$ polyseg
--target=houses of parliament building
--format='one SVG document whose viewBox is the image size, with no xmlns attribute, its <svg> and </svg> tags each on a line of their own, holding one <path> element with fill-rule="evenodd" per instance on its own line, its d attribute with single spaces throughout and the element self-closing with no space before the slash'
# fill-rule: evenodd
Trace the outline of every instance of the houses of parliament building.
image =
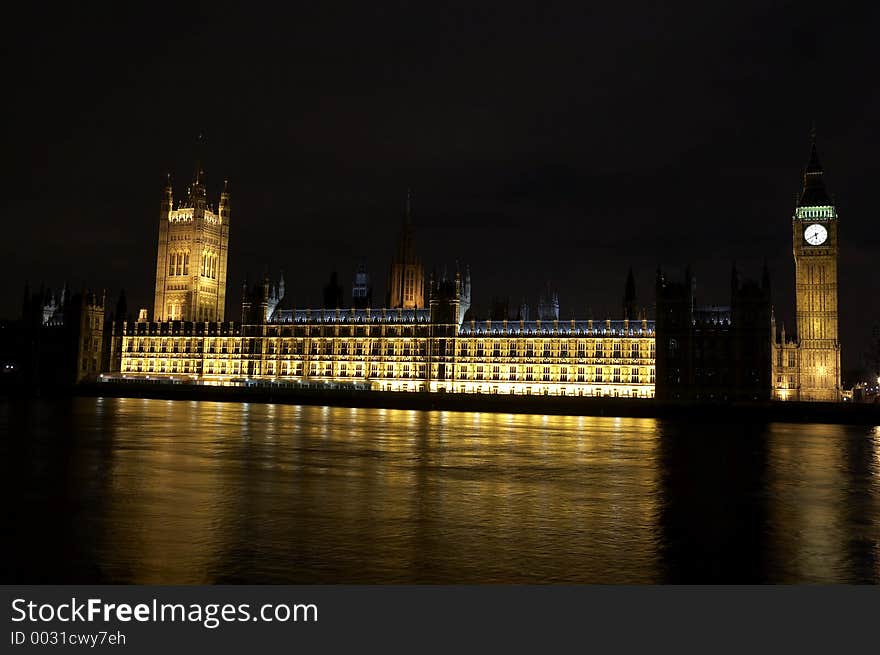
<svg viewBox="0 0 880 655">
<path fill-rule="evenodd" d="M 676 286 L 658 271 L 657 321 L 637 308 L 631 274 L 626 285 L 620 316 L 604 318 L 560 319 L 558 300 L 551 295 L 532 318 L 524 309 L 513 315 L 505 308 L 479 320 L 471 314 L 471 271 L 458 267 L 453 274 L 427 277 L 417 252 L 409 198 L 389 272 L 384 307 L 372 307 L 369 277 L 362 268 L 355 276 L 352 307 L 341 307 L 339 283 L 332 279 L 322 308 L 297 308 L 286 294 L 283 277 L 275 283 L 268 278 L 242 288 L 241 320 L 227 320 L 224 315 L 230 223 L 230 194 L 224 185 L 216 211 L 208 204 L 204 173 L 199 168 L 183 199 L 175 204 L 169 183 L 160 202 L 153 320 L 142 311 L 138 321 L 117 321 L 113 328 L 109 374 L 113 377 L 164 379 L 222 385 L 268 384 L 346 387 L 375 390 L 690 399 L 838 400 L 840 396 L 840 347 L 837 335 L 837 214 L 825 188 L 814 142 L 792 224 L 797 281 L 797 338 L 775 332 L 767 275 L 760 285 L 734 280 L 730 309 L 707 313 L 694 306 L 691 281 Z"/>
</svg>

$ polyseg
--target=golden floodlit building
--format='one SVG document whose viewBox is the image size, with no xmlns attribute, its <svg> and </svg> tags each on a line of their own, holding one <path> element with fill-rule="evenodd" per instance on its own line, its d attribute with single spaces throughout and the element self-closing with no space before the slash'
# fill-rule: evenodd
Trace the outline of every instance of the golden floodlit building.
<svg viewBox="0 0 880 655">
<path fill-rule="evenodd" d="M 793 338 L 787 337 L 784 327 L 773 349 L 773 398 L 780 400 L 838 402 L 841 398 L 840 344 L 838 333 L 838 217 L 835 205 L 825 187 L 824 172 L 818 157 L 814 135 L 808 164 L 805 170 L 803 186 L 792 221 L 793 252 L 795 264 L 797 335 Z"/>
<path fill-rule="evenodd" d="M 115 338 L 118 355 L 114 371 L 131 378 L 161 378 L 221 385 L 236 384 L 330 385 L 379 390 L 652 398 L 654 394 L 655 362 L 653 320 L 461 321 L 462 279 L 458 273 L 454 279 L 430 283 L 430 308 L 420 309 L 281 310 L 265 320 L 269 285 L 246 296 L 242 312 L 257 319 L 244 322 L 139 321 L 126 323 Z"/>
<path fill-rule="evenodd" d="M 188 188 L 184 198 L 175 205 L 170 178 L 164 190 L 160 209 L 155 284 L 154 319 L 158 321 L 223 321 L 225 312 L 230 210 L 228 190 L 225 183 L 216 210 L 208 203 L 203 171 L 199 165 L 193 182 Z"/>
<path fill-rule="evenodd" d="M 216 214 L 207 206 L 203 172 L 199 170 L 185 200 L 173 207 L 171 185 L 166 187 L 161 205 L 154 316 L 118 325 L 113 336 L 111 372 L 130 379 L 146 378 L 225 385 L 268 384 L 342 386 L 379 390 L 652 398 L 654 394 L 654 323 L 629 313 L 624 320 L 559 320 L 557 313 L 540 313 L 537 320 L 466 320 L 471 301 L 470 271 L 456 272 L 454 279 L 432 279 L 426 286 L 424 269 L 416 251 L 409 198 L 400 237 L 389 273 L 388 308 L 330 309 L 284 309 L 284 282 L 271 286 L 268 279 L 242 292 L 242 322 L 223 321 L 230 199 L 225 188 Z"/>
<path fill-rule="evenodd" d="M 352 308 L 295 308 L 286 297 L 283 278 L 274 286 L 267 277 L 258 285 L 243 288 L 241 321 L 225 321 L 227 255 L 229 244 L 229 195 L 224 185 L 217 211 L 207 204 L 203 173 L 199 167 L 184 200 L 174 205 L 170 183 L 165 189 L 161 204 L 153 320 L 142 310 L 138 321 L 118 322 L 113 328 L 109 377 L 223 385 L 266 385 L 340 387 L 398 391 L 653 398 L 657 381 L 658 341 L 656 326 L 662 325 L 661 396 L 674 387 L 693 383 L 702 398 L 703 378 L 717 369 L 719 383 L 748 388 L 750 398 L 834 402 L 841 398 L 837 302 L 838 214 L 825 188 L 814 140 L 792 224 L 796 270 L 797 338 L 776 337 L 767 272 L 760 286 L 734 283 L 731 316 L 700 323 L 686 288 L 681 294 L 686 311 L 676 313 L 669 284 L 665 285 L 663 322 L 656 324 L 636 308 L 631 272 L 627 282 L 621 319 L 560 319 L 558 297 L 549 289 L 532 321 L 525 306 L 514 319 L 507 310 L 494 320 L 474 320 L 471 315 L 471 281 L 469 269 L 457 270 L 453 277 L 427 278 L 416 248 L 409 200 L 389 273 L 385 308 L 369 307 L 369 278 L 362 266 L 356 277 Z"/>
</svg>

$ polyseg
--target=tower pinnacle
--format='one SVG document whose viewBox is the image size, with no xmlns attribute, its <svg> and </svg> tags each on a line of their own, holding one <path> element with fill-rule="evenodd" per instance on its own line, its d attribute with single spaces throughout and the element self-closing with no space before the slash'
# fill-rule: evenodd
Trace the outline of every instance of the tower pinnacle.
<svg viewBox="0 0 880 655">
<path fill-rule="evenodd" d="M 196 164 L 194 178 L 194 187 L 204 183 L 203 179 L 204 177 L 204 172 L 202 167 L 204 147 L 205 140 L 203 133 L 200 132 L 196 140 L 195 149 L 195 156 Z"/>
<path fill-rule="evenodd" d="M 807 207 L 828 206 L 833 204 L 831 199 L 825 187 L 824 178 L 824 170 L 819 160 L 816 143 L 816 132 L 814 123 L 811 133 L 811 146 L 809 160 L 804 172 L 803 190 L 797 203 L 797 207 Z"/>
</svg>

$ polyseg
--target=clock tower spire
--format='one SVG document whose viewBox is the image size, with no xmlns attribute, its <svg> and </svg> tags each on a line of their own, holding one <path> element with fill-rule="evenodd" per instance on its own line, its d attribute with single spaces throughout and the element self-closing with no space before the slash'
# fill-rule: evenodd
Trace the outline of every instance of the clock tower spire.
<svg viewBox="0 0 880 655">
<path fill-rule="evenodd" d="M 838 219 L 835 205 L 826 190 L 823 169 L 819 160 L 814 129 L 811 135 L 811 148 L 809 160 L 803 176 L 803 186 L 792 220 L 793 252 L 795 263 L 796 287 L 797 346 L 798 389 L 795 397 L 802 401 L 823 401 L 834 402 L 840 400 L 840 346 L 838 332 Z"/>
</svg>

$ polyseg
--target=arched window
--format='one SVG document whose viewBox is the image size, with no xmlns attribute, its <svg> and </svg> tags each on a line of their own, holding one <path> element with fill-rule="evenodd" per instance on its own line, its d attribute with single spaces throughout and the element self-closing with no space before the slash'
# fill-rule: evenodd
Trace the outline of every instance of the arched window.
<svg viewBox="0 0 880 655">
<path fill-rule="evenodd" d="M 184 260 L 183 263 L 183 275 L 189 275 L 189 251 L 186 251 L 183 255 Z"/>
<path fill-rule="evenodd" d="M 169 264 L 168 275 L 172 277 L 175 273 L 175 267 L 176 253 L 171 253 L 169 260 Z"/>
<path fill-rule="evenodd" d="M 182 253 L 178 252 L 176 256 L 176 275 L 182 275 L 183 271 L 183 258 Z"/>
</svg>

